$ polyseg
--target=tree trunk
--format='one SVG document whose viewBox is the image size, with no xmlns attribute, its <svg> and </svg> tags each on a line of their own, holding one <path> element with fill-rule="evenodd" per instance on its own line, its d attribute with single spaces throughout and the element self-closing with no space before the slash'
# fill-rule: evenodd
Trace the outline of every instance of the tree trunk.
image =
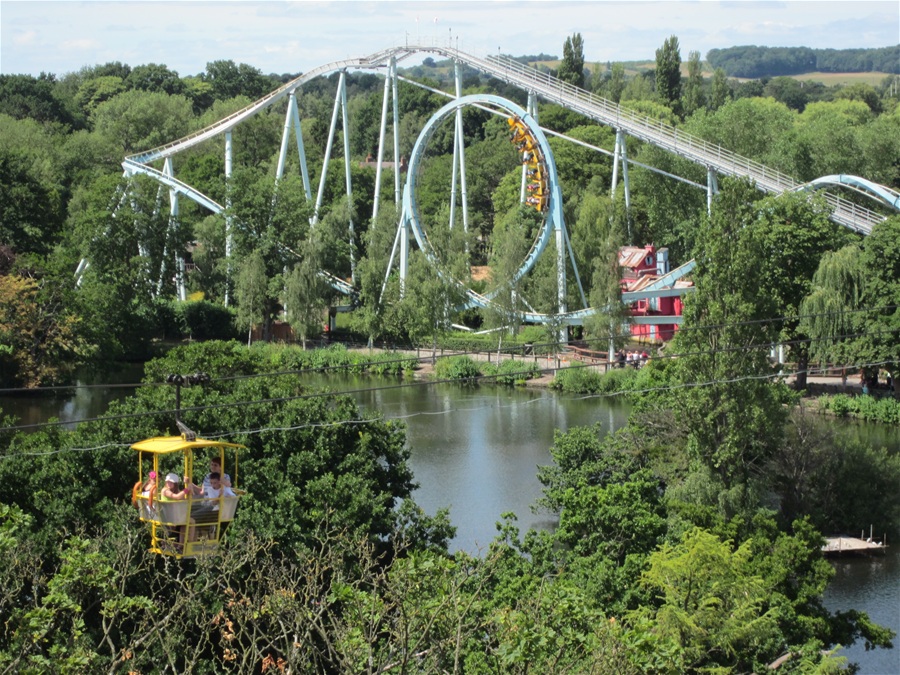
<svg viewBox="0 0 900 675">
<path fill-rule="evenodd" d="M 795 390 L 802 391 L 806 389 L 807 385 L 809 361 L 809 356 L 806 350 L 802 350 L 798 355 L 797 365 L 797 369 L 794 386 Z"/>
</svg>

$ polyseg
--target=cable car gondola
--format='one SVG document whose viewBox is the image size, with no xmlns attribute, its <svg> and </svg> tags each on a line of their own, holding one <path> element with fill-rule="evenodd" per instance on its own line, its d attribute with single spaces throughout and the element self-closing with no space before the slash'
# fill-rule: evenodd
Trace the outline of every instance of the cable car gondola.
<svg viewBox="0 0 900 675">
<path fill-rule="evenodd" d="M 239 499 L 246 493 L 238 488 L 238 451 L 246 446 L 226 442 L 201 439 L 181 425 L 186 432 L 179 436 L 155 437 L 135 443 L 131 446 L 138 454 L 138 481 L 133 488 L 132 501 L 138 509 L 140 520 L 151 525 L 151 552 L 181 559 L 196 557 L 215 553 L 227 524 L 234 519 Z M 226 467 L 234 472 L 231 490 L 221 489 L 217 498 L 195 494 L 193 478 L 195 451 L 203 451 L 207 459 L 218 458 L 224 475 Z M 178 479 L 183 476 L 186 480 L 179 499 L 167 499 L 164 495 L 166 478 Z M 226 465 L 227 455 L 233 457 L 233 463 Z"/>
</svg>

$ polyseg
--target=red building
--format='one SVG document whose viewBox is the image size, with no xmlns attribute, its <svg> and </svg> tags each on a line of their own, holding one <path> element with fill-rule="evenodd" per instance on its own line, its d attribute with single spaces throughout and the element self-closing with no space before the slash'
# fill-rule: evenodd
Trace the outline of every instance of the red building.
<svg viewBox="0 0 900 675">
<path fill-rule="evenodd" d="M 644 247 L 625 246 L 620 249 L 618 261 L 622 274 L 622 291 L 628 293 L 647 293 L 648 297 L 635 300 L 630 304 L 632 316 L 637 320 L 631 325 L 631 333 L 638 341 L 658 343 L 670 340 L 677 328 L 677 324 L 669 322 L 665 323 L 658 323 L 638 317 L 669 317 L 682 315 L 682 298 L 678 295 L 660 295 L 667 291 L 692 287 L 692 282 L 682 279 L 680 274 L 673 274 L 669 267 L 668 248 L 657 249 L 652 244 Z"/>
</svg>

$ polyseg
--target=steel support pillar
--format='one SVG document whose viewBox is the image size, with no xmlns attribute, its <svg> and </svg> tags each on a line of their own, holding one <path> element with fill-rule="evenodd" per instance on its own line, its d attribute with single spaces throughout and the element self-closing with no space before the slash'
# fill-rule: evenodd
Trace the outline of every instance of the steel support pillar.
<svg viewBox="0 0 900 675">
<path fill-rule="evenodd" d="M 399 149 L 399 96 L 398 89 L 399 79 L 397 75 L 397 65 L 396 60 L 393 56 L 391 59 L 393 111 L 393 137 L 395 192 L 395 206 L 399 207 L 401 203 L 400 173 L 401 171 Z"/>
<path fill-rule="evenodd" d="M 230 303 L 232 272 L 233 234 L 233 216 L 231 210 L 232 203 L 231 198 L 231 181 L 233 170 L 233 150 L 232 133 L 229 129 L 225 134 L 225 168 L 226 188 L 225 205 L 226 209 L 225 216 L 225 246 L 226 268 L 226 278 L 224 300 L 224 304 L 227 308 Z"/>
<path fill-rule="evenodd" d="M 375 185 L 373 204 L 373 211 L 371 227 L 375 227 L 376 219 L 378 214 L 380 202 L 381 190 L 382 166 L 384 158 L 384 147 L 386 135 L 388 105 L 390 98 L 394 59 L 392 58 L 391 63 L 388 68 L 385 78 L 378 143 Z"/>
<path fill-rule="evenodd" d="M 344 74 L 342 73 L 340 90 L 342 113 L 342 122 L 345 170 L 345 180 L 348 215 L 348 232 L 351 273 L 351 278 L 355 283 L 356 277 L 355 240 L 355 229 L 353 219 L 351 167 L 348 110 Z"/>
<path fill-rule="evenodd" d="M 708 167 L 707 172 L 707 214 L 711 216 L 711 209 L 714 196 L 718 191 L 717 176 L 714 167 Z"/>
<path fill-rule="evenodd" d="M 333 110 L 325 152 L 318 190 L 312 220 L 313 224 L 317 223 L 320 209 L 323 200 L 325 183 L 337 124 L 338 114 L 341 108 L 342 99 L 346 95 L 341 93 L 345 91 L 345 85 L 346 71 L 341 71 L 337 88 Z"/>
</svg>

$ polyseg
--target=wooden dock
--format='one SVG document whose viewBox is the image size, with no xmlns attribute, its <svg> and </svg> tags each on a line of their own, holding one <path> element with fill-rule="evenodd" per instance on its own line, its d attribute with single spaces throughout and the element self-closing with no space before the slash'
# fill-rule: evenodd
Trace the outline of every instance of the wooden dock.
<svg viewBox="0 0 900 675">
<path fill-rule="evenodd" d="M 874 540 L 870 537 L 867 539 L 843 536 L 826 538 L 826 543 L 822 548 L 824 555 L 866 555 L 876 553 L 884 553 L 887 546 L 885 542 L 879 542 Z"/>
</svg>

